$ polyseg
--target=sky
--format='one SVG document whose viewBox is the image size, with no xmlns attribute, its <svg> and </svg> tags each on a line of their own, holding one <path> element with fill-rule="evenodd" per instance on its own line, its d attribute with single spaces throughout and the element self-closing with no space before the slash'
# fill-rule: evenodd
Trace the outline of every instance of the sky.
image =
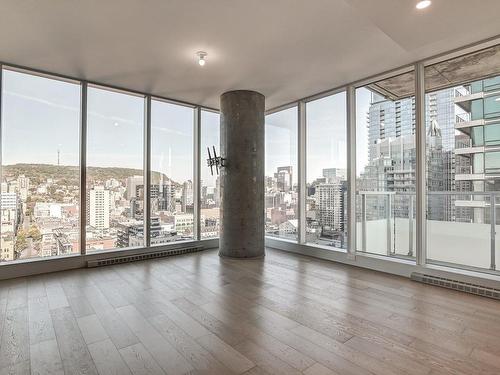
<svg viewBox="0 0 500 375">
<path fill-rule="evenodd" d="M 200 144 L 201 152 L 201 175 L 202 185 L 213 187 L 217 186 L 216 185 L 217 176 L 214 170 L 214 175 L 211 175 L 210 168 L 207 166 L 206 161 L 208 154 L 207 147 L 216 147 L 217 154 L 220 156 L 220 117 L 217 113 L 206 111 L 202 111 L 201 116 L 201 146 Z"/>
<path fill-rule="evenodd" d="M 193 124 L 194 112 L 193 108 L 181 106 L 159 101 L 152 101 L 151 118 L 151 160 L 152 170 L 161 171 L 179 183 L 189 180 L 193 180 L 193 140 L 194 128 Z"/>
<path fill-rule="evenodd" d="M 8 70 L 4 70 L 3 79 L 3 90 L 2 161 L 4 165 L 19 163 L 32 163 L 57 164 L 58 150 L 60 151 L 60 165 L 79 165 L 80 107 L 80 85 Z M 87 145 L 87 166 L 108 167 L 143 168 L 144 118 L 144 99 L 138 96 L 115 92 L 89 86 L 88 92 Z M 162 172 L 180 183 L 193 179 L 193 124 L 194 114 L 192 108 L 159 101 L 153 100 L 151 122 L 151 161 L 153 170 Z M 218 130 L 219 114 L 202 111 L 202 143 L 218 146 L 219 138 Z M 202 155 L 202 175 L 209 185 L 215 186 L 215 179 L 204 169 L 205 151 Z"/>
<path fill-rule="evenodd" d="M 80 88 L 79 84 L 60 81 L 4 69 L 3 82 L 3 128 L 2 161 L 4 165 L 19 163 L 39 163 L 56 164 L 59 149 L 61 165 L 78 165 L 79 155 L 79 126 Z M 143 168 L 143 154 L 144 98 L 89 86 L 88 93 L 87 164 L 91 166 L 110 167 Z M 151 161 L 153 170 L 162 172 L 179 183 L 193 178 L 193 108 L 153 100 L 152 109 Z M 311 182 L 322 175 L 322 168 L 346 168 L 346 128 L 345 93 L 339 93 L 307 104 L 307 181 Z M 266 116 L 266 175 L 272 176 L 279 166 L 293 165 L 293 180 L 297 182 L 297 109 L 295 107 Z M 201 148 L 202 152 L 202 180 L 206 186 L 215 186 L 216 176 L 211 176 L 209 169 L 205 167 L 206 147 L 215 145 L 219 153 L 219 114 L 202 110 Z M 370 94 L 367 89 L 357 89 L 357 157 L 358 175 L 367 161 L 366 114 L 369 108 Z"/>
<path fill-rule="evenodd" d="M 78 165 L 79 155 L 79 123 L 80 89 L 79 85 L 29 75 L 7 70 L 3 70 L 2 129 L 2 161 L 4 165 L 19 163 L 40 163 L 57 164 L 57 150 L 60 150 L 62 165 Z"/>
<path fill-rule="evenodd" d="M 346 96 L 344 92 L 307 103 L 306 108 L 306 179 L 309 184 L 322 175 L 322 170 L 328 168 L 347 168 L 347 143 Z M 298 118 L 297 106 L 266 116 L 266 176 L 273 176 L 278 167 L 291 165 L 293 169 L 293 182 L 297 183 L 297 122 Z M 371 97 L 370 93 L 367 89 L 361 88 L 356 91 L 356 108 L 357 116 L 356 120 L 357 152 L 356 158 L 358 176 L 368 161 L 367 113 L 369 109 Z"/>
<path fill-rule="evenodd" d="M 292 171 L 293 183 L 297 182 L 297 120 L 298 112 L 296 107 L 292 107 L 266 116 L 265 120 L 266 124 L 265 131 L 265 176 L 274 176 L 278 167 L 285 166 L 292 166 Z"/>
<path fill-rule="evenodd" d="M 323 176 L 322 170 L 326 168 L 336 168 L 347 169 L 347 144 L 346 95 L 344 91 L 306 104 L 306 180 L 309 184 L 318 178 Z"/>
</svg>

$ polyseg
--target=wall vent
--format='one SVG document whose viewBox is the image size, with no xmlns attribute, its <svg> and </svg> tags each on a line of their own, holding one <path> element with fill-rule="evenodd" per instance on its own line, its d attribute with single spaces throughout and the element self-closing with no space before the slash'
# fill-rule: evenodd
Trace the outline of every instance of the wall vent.
<svg viewBox="0 0 500 375">
<path fill-rule="evenodd" d="M 126 256 L 122 256 L 95 260 L 91 260 L 86 263 L 88 268 L 96 267 L 126 263 L 170 256 L 179 255 L 201 251 L 205 248 L 199 246 L 197 247 L 192 247 L 180 248 L 137 254 Z"/>
<path fill-rule="evenodd" d="M 428 284 L 464 292 L 468 293 L 500 300 L 500 289 L 497 289 L 466 282 L 440 277 L 418 273 L 413 272 L 411 275 L 412 280 Z"/>
</svg>

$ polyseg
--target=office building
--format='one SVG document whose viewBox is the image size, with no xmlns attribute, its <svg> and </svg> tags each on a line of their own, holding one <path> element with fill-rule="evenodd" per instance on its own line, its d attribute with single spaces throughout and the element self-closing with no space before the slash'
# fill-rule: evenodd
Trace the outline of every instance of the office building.
<svg viewBox="0 0 500 375">
<path fill-rule="evenodd" d="M 87 224 L 94 228 L 98 230 L 108 229 L 110 226 L 110 191 L 105 189 L 103 186 L 97 186 L 89 191 L 88 204 L 88 220 Z"/>
</svg>

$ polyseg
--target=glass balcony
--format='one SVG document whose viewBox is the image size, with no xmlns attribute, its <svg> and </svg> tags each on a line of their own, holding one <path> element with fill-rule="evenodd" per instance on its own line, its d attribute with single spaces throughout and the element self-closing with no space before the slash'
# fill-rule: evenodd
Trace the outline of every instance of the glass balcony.
<svg viewBox="0 0 500 375">
<path fill-rule="evenodd" d="M 451 192 L 427 192 L 427 262 L 437 264 L 469 269 L 488 270 L 498 270 L 495 259 L 500 255 L 500 251 L 497 247 L 497 233 L 500 233 L 500 221 L 497 217 L 500 213 L 500 192 Z M 415 193 L 383 192 L 362 191 L 357 193 L 357 251 L 405 259 L 414 259 L 416 246 Z"/>
<path fill-rule="evenodd" d="M 365 252 L 401 258 L 414 258 L 416 245 L 414 232 L 416 232 L 415 221 L 415 193 L 387 192 L 376 192 L 364 191 L 358 193 L 356 201 L 357 207 L 357 250 L 361 252 Z"/>
</svg>

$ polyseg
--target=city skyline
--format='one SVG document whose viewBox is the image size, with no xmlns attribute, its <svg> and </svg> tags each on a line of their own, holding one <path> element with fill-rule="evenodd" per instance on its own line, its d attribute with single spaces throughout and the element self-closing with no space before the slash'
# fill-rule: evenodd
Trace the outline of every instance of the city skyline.
<svg viewBox="0 0 500 375">
<path fill-rule="evenodd" d="M 74 83 L 4 69 L 2 112 L 2 211 L 0 260 L 5 261 L 70 254 L 80 252 L 80 226 L 84 225 L 86 251 L 100 251 L 115 248 L 140 247 L 145 245 L 144 224 L 144 150 L 145 102 L 143 97 L 92 86 L 87 89 L 86 190 L 86 217 L 81 222 L 80 159 L 80 86 Z M 152 99 L 151 118 L 151 208 L 150 237 L 152 245 L 194 239 L 193 187 L 194 108 Z M 218 237 L 219 214 L 218 207 L 220 203 L 218 176 L 207 176 L 208 168 L 202 172 L 200 238 Z M 219 115 L 202 110 L 201 142 L 218 145 Z"/>
</svg>

